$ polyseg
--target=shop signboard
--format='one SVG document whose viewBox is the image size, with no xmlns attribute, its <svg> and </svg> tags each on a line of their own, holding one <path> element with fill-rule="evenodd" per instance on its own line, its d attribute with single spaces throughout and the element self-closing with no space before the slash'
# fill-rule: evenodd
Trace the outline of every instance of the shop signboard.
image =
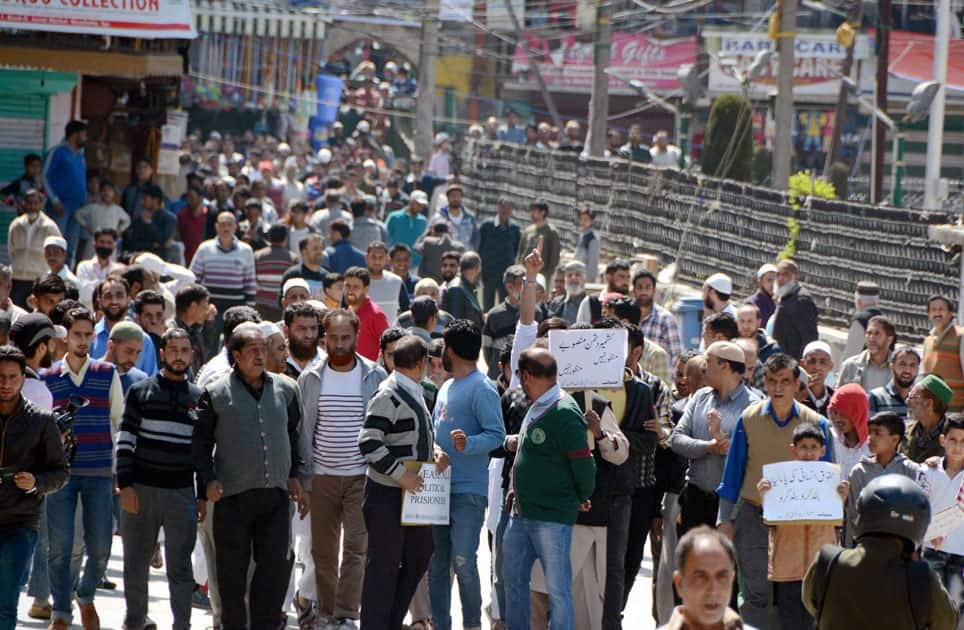
<svg viewBox="0 0 964 630">
<path fill-rule="evenodd" d="M 9 29 L 131 37 L 147 39 L 194 39 L 197 35 L 191 13 L 190 0 L 0 0 L 0 28 Z"/>
</svg>

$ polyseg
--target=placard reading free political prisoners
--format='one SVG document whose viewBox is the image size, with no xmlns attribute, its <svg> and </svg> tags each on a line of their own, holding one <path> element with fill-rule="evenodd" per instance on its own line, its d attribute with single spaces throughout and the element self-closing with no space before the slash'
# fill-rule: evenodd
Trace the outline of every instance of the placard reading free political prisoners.
<svg viewBox="0 0 964 630">
<path fill-rule="evenodd" d="M 549 348 L 556 360 L 558 369 L 557 383 L 562 387 L 572 389 L 622 387 L 626 358 L 628 334 L 627 329 L 586 329 L 584 330 L 550 330 L 549 335 Z"/>
<path fill-rule="evenodd" d="M 422 490 L 414 494 L 403 490 L 401 521 L 401 525 L 449 525 L 449 503 L 451 483 L 451 467 L 447 468 L 442 474 L 438 473 L 434 463 L 422 462 L 405 462 L 407 470 L 416 471 L 423 480 Z"/>
<path fill-rule="evenodd" d="M 843 504 L 837 490 L 840 480 L 839 465 L 817 461 L 787 461 L 763 466 L 763 477 L 771 483 L 771 489 L 763 495 L 763 517 L 766 524 L 797 523 L 841 524 L 843 517 Z"/>
</svg>

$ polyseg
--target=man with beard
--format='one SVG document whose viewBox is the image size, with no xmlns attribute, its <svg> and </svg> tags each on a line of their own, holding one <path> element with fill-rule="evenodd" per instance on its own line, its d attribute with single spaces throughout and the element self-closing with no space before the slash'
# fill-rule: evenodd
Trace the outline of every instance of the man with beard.
<svg viewBox="0 0 964 630">
<path fill-rule="evenodd" d="M 54 325 L 47 316 L 40 313 L 29 313 L 22 316 L 12 325 L 9 336 L 11 342 L 23 352 L 26 359 L 26 379 L 22 391 L 24 397 L 41 408 L 49 410 L 53 407 L 52 395 L 44 382 L 39 376 L 40 370 L 51 367 L 53 358 L 53 346 L 50 339 L 64 339 L 67 333 L 63 327 Z"/>
<path fill-rule="evenodd" d="M 321 265 L 324 257 L 323 240 L 322 235 L 309 233 L 299 243 L 301 262 L 291 267 L 283 273 L 279 287 L 283 289 L 287 281 L 294 278 L 303 278 L 308 285 L 311 297 L 315 299 L 323 299 L 323 284 L 324 276 L 329 272 Z"/>
<path fill-rule="evenodd" d="M 286 340 L 281 328 L 274 322 L 263 321 L 260 325 L 261 330 L 265 337 L 267 350 L 265 366 L 266 371 L 275 374 L 284 374 L 286 365 L 287 353 L 287 347 Z"/>
<path fill-rule="evenodd" d="M 54 354 L 54 346 L 51 340 L 55 338 L 61 340 L 66 337 L 66 331 L 63 327 L 54 325 L 47 316 L 40 313 L 29 313 L 23 315 L 14 322 L 10 331 L 10 342 L 24 354 L 26 362 L 24 383 L 21 392 L 24 398 L 40 408 L 48 411 L 53 408 L 53 397 L 45 382 L 39 375 L 42 370 L 51 366 Z M 50 591 L 48 566 L 49 548 L 48 526 L 45 505 L 40 510 L 39 528 L 27 593 L 33 600 L 28 615 L 35 618 L 49 619 L 51 609 L 49 601 Z"/>
<path fill-rule="evenodd" d="M 120 377 L 123 390 L 125 396 L 132 385 L 147 378 L 147 374 L 135 367 L 142 352 L 144 332 L 135 322 L 123 321 L 115 325 L 111 330 L 108 342 L 108 351 L 104 357 L 105 361 L 114 364 Z"/>
<path fill-rule="evenodd" d="M 449 281 L 457 272 L 457 262 L 460 255 L 465 249 L 465 245 L 457 241 L 454 241 L 449 233 L 449 227 L 447 223 L 438 223 L 429 227 L 427 231 L 416 242 L 413 248 L 415 253 L 422 257 L 419 266 L 419 273 L 424 278 L 430 278 L 438 282 L 445 283 L 445 258 L 455 256 L 455 266 L 450 268 L 452 272 Z"/>
<path fill-rule="evenodd" d="M 474 252 L 467 252 L 461 256 L 459 264 L 459 277 L 451 282 L 443 294 L 440 308 L 447 311 L 456 319 L 465 319 L 474 323 L 477 327 L 481 328 L 483 322 L 482 309 L 477 297 L 477 284 L 481 274 L 481 258 Z"/>
<path fill-rule="evenodd" d="M 824 341 L 815 341 L 808 344 L 804 350 L 800 365 L 809 377 L 809 383 L 807 387 L 807 397 L 802 403 L 827 418 L 829 404 L 834 393 L 834 389 L 826 384 L 827 375 L 833 370 L 834 364 L 831 347 Z M 761 363 L 766 361 L 762 358 Z"/>
<path fill-rule="evenodd" d="M 112 434 L 121 423 L 124 405 L 122 386 L 116 368 L 109 363 L 92 359 L 88 351 L 94 340 L 94 315 L 83 307 L 70 310 L 62 320 L 67 332 L 67 353 L 59 365 L 45 371 L 43 377 L 53 396 L 55 407 L 64 406 L 72 395 L 79 395 L 88 399 L 91 404 L 76 412 L 74 430 L 83 438 L 78 441 L 67 486 L 46 498 L 50 538 L 49 566 L 53 605 L 51 629 L 64 630 L 71 624 L 73 600 L 76 594 L 84 627 L 99 627 L 99 618 L 93 602 L 96 588 L 104 576 L 110 555 L 112 527 L 113 471 Z M 83 535 L 88 559 L 83 574 L 75 589 L 70 567 L 75 531 L 74 524 L 77 507 L 83 501 Z"/>
<path fill-rule="evenodd" d="M 328 355 L 299 377 L 303 418 L 301 438 L 311 462 L 313 475 L 310 494 L 312 518 L 311 526 L 312 552 L 315 567 L 318 614 L 323 627 L 333 627 L 338 624 L 349 627 L 359 618 L 367 536 L 362 509 L 367 463 L 358 447 L 358 438 L 364 422 L 366 400 L 371 400 L 386 377 L 385 371 L 356 350 L 362 325 L 357 314 L 342 308 L 327 312 L 323 324 Z M 374 338 L 377 349 L 379 337 Z"/>
<path fill-rule="evenodd" d="M 124 594 L 126 602 L 125 628 L 143 628 L 151 623 L 148 617 L 148 580 L 159 529 L 163 526 L 166 563 L 174 628 L 189 628 L 194 581 L 191 560 L 197 530 L 194 476 L 189 435 L 193 434 L 196 407 L 201 394 L 200 388 L 186 379 L 193 353 L 190 335 L 181 328 L 171 328 L 161 338 L 162 369 L 158 374 L 133 385 L 127 393 L 123 420 L 117 440 L 117 484 L 120 489 L 121 516 L 120 527 L 124 550 Z M 122 323 L 115 327 L 113 332 L 129 324 Z"/>
<path fill-rule="evenodd" d="M 308 466 L 300 436 L 303 430 L 297 388 L 288 377 L 265 372 L 267 342 L 258 324 L 243 323 L 234 330 L 228 347 L 234 368 L 206 385 L 201 395 L 192 440 L 192 461 L 197 472 L 199 519 L 205 519 L 207 503 L 200 502 L 202 497 L 214 504 L 213 529 L 219 593 L 222 601 L 221 619 L 224 629 L 247 628 L 249 607 L 252 628 L 277 628 L 291 569 L 289 500 L 298 503 L 299 513 L 308 514 L 307 496 L 302 496 L 303 483 L 307 483 Z M 255 569 L 249 582 L 248 571 L 253 557 Z"/>
<path fill-rule="evenodd" d="M 704 304 L 704 311 L 708 314 L 725 312 L 736 318 L 736 310 L 730 302 L 730 298 L 733 289 L 732 280 L 728 275 L 721 273 L 715 273 L 708 277 L 702 287 L 702 296 Z"/>
<path fill-rule="evenodd" d="M 370 277 L 369 293 L 372 299 L 385 313 L 389 321 L 395 321 L 400 313 L 408 310 L 410 306 L 407 289 L 403 282 L 401 277 L 385 268 L 389 261 L 387 247 L 383 241 L 372 241 L 367 247 L 365 258 Z"/>
<path fill-rule="evenodd" d="M 127 319 L 130 305 L 129 286 L 125 279 L 118 277 L 110 277 L 100 285 L 100 289 L 97 296 L 103 317 L 96 325 L 94 331 L 95 335 L 90 347 L 90 353 L 92 357 L 104 357 L 108 350 L 108 342 L 111 329 L 118 323 Z M 135 366 L 149 376 L 156 374 L 157 370 L 156 350 L 154 344 L 149 335 L 142 332 L 143 342 L 141 355 Z"/>
<path fill-rule="evenodd" d="M 313 367 L 322 360 L 324 356 L 318 345 L 320 333 L 319 326 L 319 313 L 315 308 L 307 304 L 292 304 L 285 309 L 283 321 L 288 342 L 289 355 L 287 359 L 284 371 L 290 378 L 298 379 L 302 372 Z"/>
<path fill-rule="evenodd" d="M 799 279 L 800 274 L 796 263 L 791 260 L 782 260 L 777 267 L 777 279 L 778 287 L 776 291 L 779 301 L 774 317 L 772 335 L 783 352 L 795 358 L 799 358 L 807 344 L 818 338 L 817 320 L 818 310 L 807 289 L 800 284 Z"/>
<path fill-rule="evenodd" d="M 486 314 L 483 329 L 483 350 L 487 368 L 487 376 L 491 379 L 496 379 L 499 374 L 499 357 L 503 349 L 510 343 L 517 323 L 519 319 L 519 302 L 524 285 L 525 269 L 522 265 L 512 265 L 504 271 L 502 282 L 505 287 L 506 296 L 504 301 L 493 308 Z"/>
<path fill-rule="evenodd" d="M 602 297 L 612 293 L 628 294 L 630 286 L 630 265 L 627 260 L 617 259 L 610 262 L 606 267 L 604 274 L 606 289 L 597 295 L 588 296 L 584 298 L 579 307 L 577 319 L 577 323 L 594 323 L 603 317 Z"/>
<path fill-rule="evenodd" d="M 679 325 L 675 317 L 665 309 L 654 302 L 657 281 L 654 273 L 644 268 L 637 271 L 632 278 L 632 291 L 641 316 L 638 324 L 646 339 L 653 341 L 666 350 L 670 357 L 670 361 L 675 361 L 682 351 L 682 346 Z"/>
<path fill-rule="evenodd" d="M 886 411 L 896 413 L 907 421 L 907 400 L 918 373 L 921 361 L 920 356 L 915 349 L 909 346 L 904 346 L 893 352 L 891 365 L 892 371 L 892 378 L 885 386 L 871 390 L 868 394 L 870 412 L 871 416 Z"/>
<path fill-rule="evenodd" d="M 370 282 L 370 276 L 367 269 L 360 267 L 353 267 L 346 270 L 344 282 L 344 299 L 346 304 L 357 317 L 359 321 L 358 344 L 358 353 L 371 361 L 377 360 L 379 349 L 379 340 L 383 331 L 389 327 L 388 319 L 380 307 L 373 302 L 368 294 Z"/>
<path fill-rule="evenodd" d="M 562 267 L 565 277 L 565 294 L 554 299 L 548 306 L 550 316 L 558 317 L 566 321 L 570 325 L 576 323 L 580 306 L 585 297 L 586 266 L 582 262 L 576 261 L 570 261 Z"/>
<path fill-rule="evenodd" d="M 43 245 L 46 238 L 50 236 L 61 236 L 56 222 L 41 212 L 44 204 L 44 195 L 36 189 L 28 189 L 24 196 L 24 213 L 11 221 L 8 231 L 8 248 L 13 274 L 13 285 L 11 291 L 11 299 L 21 307 L 27 307 L 27 300 L 36 278 L 47 273 L 47 266 Z"/>
</svg>

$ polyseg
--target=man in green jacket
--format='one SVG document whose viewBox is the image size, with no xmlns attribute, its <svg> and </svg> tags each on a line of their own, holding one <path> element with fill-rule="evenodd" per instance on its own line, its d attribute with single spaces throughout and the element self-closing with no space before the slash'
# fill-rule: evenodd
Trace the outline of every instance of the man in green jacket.
<svg viewBox="0 0 964 630">
<path fill-rule="evenodd" d="M 523 264 L 526 257 L 536 246 L 541 236 L 544 240 L 542 255 L 544 263 L 542 272 L 546 278 L 550 280 L 554 277 L 555 271 L 560 259 L 561 245 L 559 234 L 548 222 L 549 208 L 548 203 L 540 198 L 530 203 L 530 215 L 532 222 L 523 232 L 519 244 L 516 264 Z"/>
<path fill-rule="evenodd" d="M 533 347 L 524 351 L 519 358 L 518 369 L 522 388 L 532 403 L 523 421 L 514 449 L 517 453 L 513 469 L 512 488 L 509 494 L 511 517 L 503 542 L 504 548 L 514 550 L 504 560 L 503 571 L 506 581 L 506 617 L 508 630 L 523 630 L 529 628 L 530 610 L 530 575 L 535 559 L 540 560 L 545 574 L 550 606 L 550 627 L 568 630 L 573 629 L 572 570 L 570 560 L 572 529 L 579 512 L 588 510 L 595 481 L 595 465 L 588 442 L 587 426 L 578 405 L 557 385 L 557 362 L 545 347 Z"/>
</svg>

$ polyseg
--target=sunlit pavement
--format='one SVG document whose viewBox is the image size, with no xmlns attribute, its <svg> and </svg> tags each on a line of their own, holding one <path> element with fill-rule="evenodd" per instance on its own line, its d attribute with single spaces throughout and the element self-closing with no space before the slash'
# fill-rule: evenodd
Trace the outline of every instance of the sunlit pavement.
<svg viewBox="0 0 964 630">
<path fill-rule="evenodd" d="M 125 611 L 122 570 L 121 542 L 118 536 L 114 541 L 112 557 L 108 567 L 107 575 L 110 581 L 117 583 L 117 591 L 98 590 L 95 603 L 101 620 L 103 630 L 121 630 Z M 647 554 L 626 610 L 624 627 L 628 630 L 655 628 L 651 615 L 651 558 Z M 152 569 L 149 587 L 150 599 L 149 617 L 157 624 L 158 630 L 167 630 L 173 627 L 166 576 L 163 570 Z M 479 566 L 482 579 L 483 602 L 486 606 L 491 600 L 491 585 L 486 578 L 490 565 L 490 555 L 484 534 L 479 549 Z M 27 615 L 31 601 L 25 593 L 21 595 L 18 613 L 18 629 L 45 629 L 49 622 L 31 619 Z M 192 629 L 203 630 L 212 625 L 210 611 L 194 609 L 192 613 Z M 457 584 L 453 584 L 453 628 L 462 628 Z M 293 611 L 289 611 L 288 628 L 297 628 L 296 617 Z M 79 613 L 75 605 L 73 627 L 80 628 Z M 483 614 L 483 629 L 491 626 Z"/>
</svg>

